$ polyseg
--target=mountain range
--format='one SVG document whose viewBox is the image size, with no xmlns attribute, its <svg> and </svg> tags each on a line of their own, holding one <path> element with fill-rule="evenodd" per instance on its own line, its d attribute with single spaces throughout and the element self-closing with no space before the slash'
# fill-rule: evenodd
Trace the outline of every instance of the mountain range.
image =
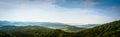
<svg viewBox="0 0 120 37">
<path fill-rule="evenodd" d="M 89 28 L 93 26 L 93 27 L 97 25 L 96 24 L 86 25 L 82 26 L 84 25 L 79 25 L 80 27 L 67 24 L 62 23 L 58 23 L 48 22 L 17 22 L 5 21 L 0 21 L 0 26 L 3 27 L 1 26 L 5 27 L 5 26 L 9 27 L 10 25 L 10 27 L 17 26 L 37 26 L 50 28 L 55 29 L 60 29 L 66 31 L 78 31 L 86 29 L 89 27 Z"/>
<path fill-rule="evenodd" d="M 1 28 L 0 31 L 0 37 L 119 37 L 120 35 L 120 20 L 116 21 L 104 24 L 91 28 L 86 29 L 75 32 L 68 32 L 58 29 L 53 29 L 39 26 L 4 26 L 0 27 Z"/>
</svg>

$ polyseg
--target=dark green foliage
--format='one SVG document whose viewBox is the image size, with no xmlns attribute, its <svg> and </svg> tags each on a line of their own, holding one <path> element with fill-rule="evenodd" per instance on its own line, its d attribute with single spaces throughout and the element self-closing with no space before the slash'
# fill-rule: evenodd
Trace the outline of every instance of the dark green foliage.
<svg viewBox="0 0 120 37">
<path fill-rule="evenodd" d="M 11 35 L 6 33 L 2 31 L 0 31 L 0 37 L 13 37 L 15 36 L 11 36 Z"/>
</svg>

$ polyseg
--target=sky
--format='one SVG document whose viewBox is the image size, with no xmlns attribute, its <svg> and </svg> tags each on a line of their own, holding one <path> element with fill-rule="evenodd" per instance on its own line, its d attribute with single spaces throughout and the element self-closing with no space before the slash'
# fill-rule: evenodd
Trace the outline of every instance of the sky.
<svg viewBox="0 0 120 37">
<path fill-rule="evenodd" d="M 76 24 L 74 23 L 79 24 L 102 24 L 113 21 L 118 20 L 120 20 L 120 0 L 0 0 L 0 20 L 16 21 L 30 21 L 34 22 L 32 21 L 37 22 L 57 22 L 71 24 Z"/>
</svg>

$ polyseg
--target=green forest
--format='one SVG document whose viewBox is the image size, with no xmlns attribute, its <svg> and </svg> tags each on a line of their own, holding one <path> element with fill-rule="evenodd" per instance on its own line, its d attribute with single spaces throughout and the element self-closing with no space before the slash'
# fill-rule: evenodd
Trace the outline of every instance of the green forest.
<svg viewBox="0 0 120 37">
<path fill-rule="evenodd" d="M 118 21 L 116 21 L 108 23 L 98 26 L 94 27 L 95 28 L 86 29 L 81 31 L 73 32 L 68 32 L 57 29 L 52 29 L 43 27 L 35 26 L 29 26 L 21 27 L 23 26 L 17 27 L 6 27 L 6 29 L 4 28 L 0 30 L 0 37 L 119 37 L 120 35 L 120 20 Z"/>
</svg>

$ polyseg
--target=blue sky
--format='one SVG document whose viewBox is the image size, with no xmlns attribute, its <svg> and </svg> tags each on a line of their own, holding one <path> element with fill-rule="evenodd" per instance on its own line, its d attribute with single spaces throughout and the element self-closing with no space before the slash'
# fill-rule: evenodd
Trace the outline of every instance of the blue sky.
<svg viewBox="0 0 120 37">
<path fill-rule="evenodd" d="M 0 0 L 0 20 L 18 21 L 33 21 L 37 22 L 35 21 L 40 22 L 57 22 L 70 24 L 74 23 L 83 24 L 101 24 L 117 20 L 120 20 L 120 0 Z"/>
</svg>

